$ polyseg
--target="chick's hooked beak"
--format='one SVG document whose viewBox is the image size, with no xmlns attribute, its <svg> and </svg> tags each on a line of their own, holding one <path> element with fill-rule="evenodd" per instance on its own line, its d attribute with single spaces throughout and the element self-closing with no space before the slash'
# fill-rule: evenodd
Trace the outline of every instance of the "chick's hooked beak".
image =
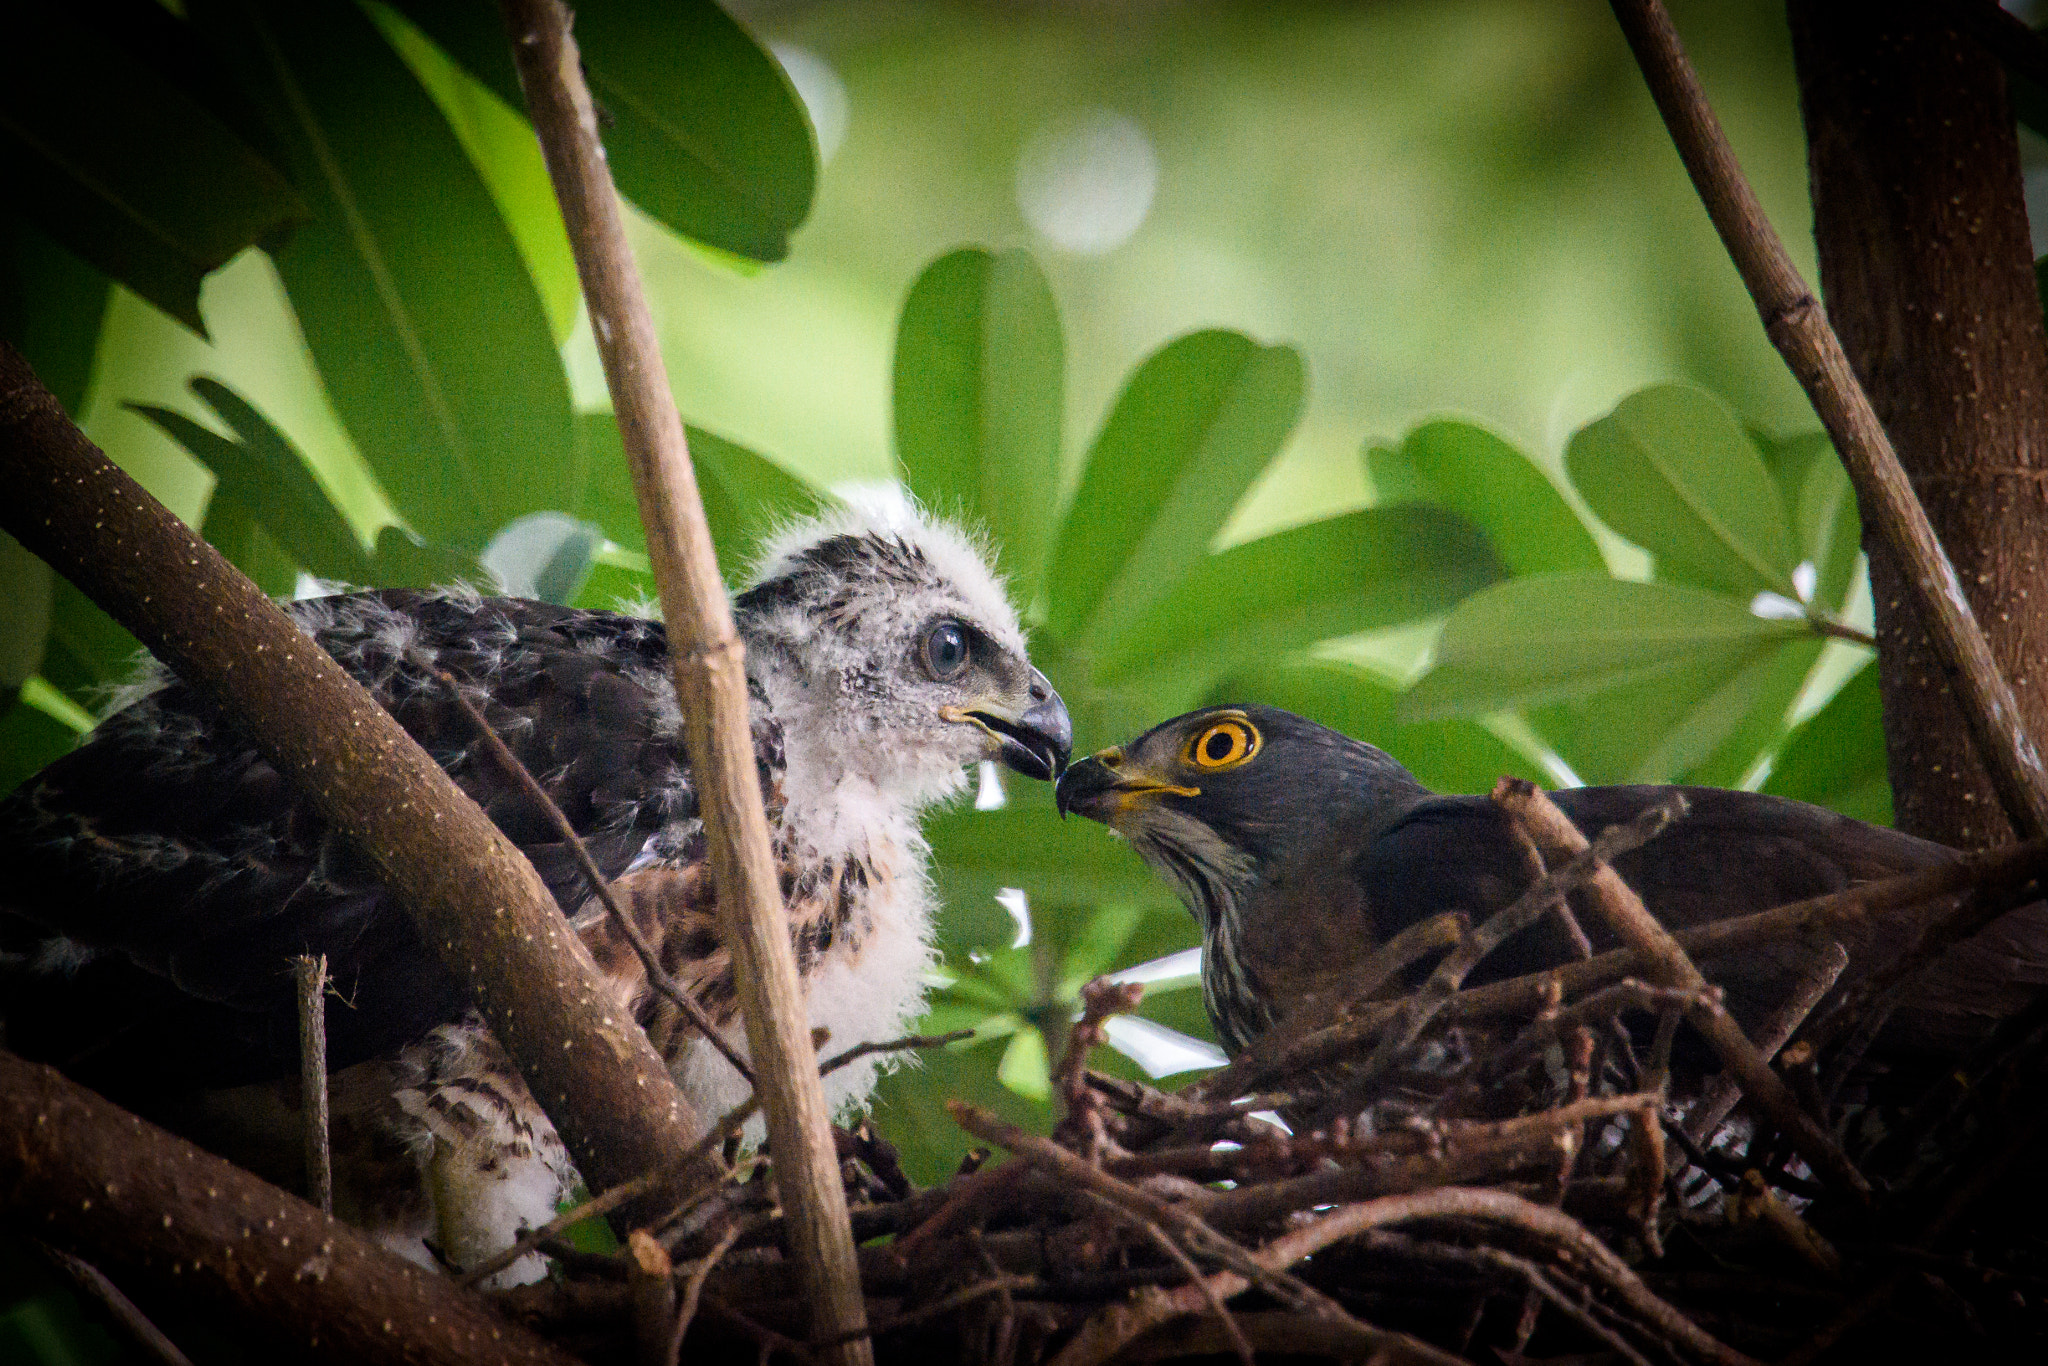
<svg viewBox="0 0 2048 1366">
<path fill-rule="evenodd" d="M 1072 746 L 1072 723 L 1063 701 L 1041 672 L 1031 669 L 1021 710 L 1007 697 L 990 697 L 970 707 L 943 707 L 940 714 L 945 720 L 975 725 L 999 742 L 998 759 L 1019 774 L 1039 780 L 1052 780 L 1066 769 Z"/>
<path fill-rule="evenodd" d="M 1137 805 L 1169 795 L 1192 797 L 1200 796 L 1200 788 L 1173 783 L 1128 759 L 1120 746 L 1102 750 L 1069 767 L 1056 786 L 1056 806 L 1061 818 L 1071 812 L 1114 826 L 1120 816 Z"/>
</svg>

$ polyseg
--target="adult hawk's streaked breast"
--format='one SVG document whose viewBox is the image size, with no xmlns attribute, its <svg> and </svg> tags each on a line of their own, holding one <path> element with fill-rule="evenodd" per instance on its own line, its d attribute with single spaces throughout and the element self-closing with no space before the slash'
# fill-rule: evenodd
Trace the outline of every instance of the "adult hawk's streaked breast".
<svg viewBox="0 0 2048 1366">
<path fill-rule="evenodd" d="M 78 749 L 0 803 L 0 852 L 10 873 L 0 916 L 0 998 L 9 1048 L 57 1063 L 77 1078 L 253 1165 L 290 1176 L 298 1047 L 290 958 L 325 953 L 339 999 L 327 1011 L 339 1212 L 411 1257 L 473 1264 L 548 1218 L 575 1178 L 558 1138 L 464 998 L 364 858 L 186 684 L 159 676 Z M 755 749 L 812 1024 L 829 1027 L 835 1048 L 897 1036 L 921 1010 L 930 921 L 918 811 L 962 789 L 965 764 L 992 757 L 1041 780 L 1065 764 L 1071 733 L 1063 703 L 1028 660 L 1015 613 L 979 550 L 958 531 L 914 512 L 834 511 L 774 538 L 733 613 L 746 647 Z M 384 591 L 292 603 L 296 621 L 374 694 L 527 853 L 702 1115 L 718 1115 L 745 1096 L 744 1082 L 660 995 L 592 895 L 544 815 L 494 763 L 437 674 L 449 673 L 565 813 L 666 965 L 745 1051 L 660 622 L 461 592 Z M 853 1065 L 828 1078 L 828 1099 L 851 1105 L 872 1088 L 874 1066 Z M 506 1278 L 540 1273 L 534 1257 Z"/>
</svg>

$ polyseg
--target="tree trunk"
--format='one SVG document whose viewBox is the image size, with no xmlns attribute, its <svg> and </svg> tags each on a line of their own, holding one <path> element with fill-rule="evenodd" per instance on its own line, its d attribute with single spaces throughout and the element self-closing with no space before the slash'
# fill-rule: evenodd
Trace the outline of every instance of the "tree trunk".
<svg viewBox="0 0 2048 1366">
<path fill-rule="evenodd" d="M 1789 8 L 1806 131 L 1822 285 L 1830 318 L 1928 513 L 2034 735 L 2048 735 L 2048 565 L 2048 343 L 2034 277 L 2014 127 L 2001 66 L 1945 16 L 1945 6 L 1910 0 L 1856 5 L 1837 0 L 1791 0 Z M 1898 565 L 1868 535 L 1888 757 L 1898 828 L 1960 847 L 1984 847 L 2013 838 L 1923 626 L 1904 598 Z"/>
</svg>

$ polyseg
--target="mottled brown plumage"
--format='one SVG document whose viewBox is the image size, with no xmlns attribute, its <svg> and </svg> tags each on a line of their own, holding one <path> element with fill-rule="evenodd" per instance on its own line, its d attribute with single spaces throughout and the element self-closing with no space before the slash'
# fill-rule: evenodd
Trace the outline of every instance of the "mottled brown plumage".
<svg viewBox="0 0 2048 1366">
<path fill-rule="evenodd" d="M 237 731 L 178 679 L 150 676 L 85 745 L 0 802 L 0 851 L 11 872 L 0 914 L 0 1015 L 9 1045 L 288 1180 L 298 1053 L 291 956 L 325 954 L 338 1000 L 327 1012 L 339 1149 L 337 1205 L 410 1256 L 473 1264 L 547 1218 L 576 1179 L 558 1137 L 497 1044 L 360 852 L 338 836 Z M 977 548 L 952 528 L 902 509 L 830 512 L 771 541 L 754 586 L 735 600 L 735 623 L 747 647 L 755 755 L 811 1020 L 842 1047 L 898 1036 L 921 1010 L 931 925 L 918 811 L 964 789 L 963 764 L 996 758 L 1035 778 L 1064 764 L 1070 733 L 1061 700 L 1028 662 L 1014 612 Z M 595 897 L 545 812 L 487 752 L 441 676 L 446 673 L 558 805 L 667 972 L 691 991 L 738 1052 L 746 1049 L 660 623 L 638 617 L 452 592 L 389 591 L 292 603 L 296 621 L 377 697 L 526 853 L 701 1115 L 719 1116 L 746 1095 L 744 1080 L 647 979 L 643 965 Z M 867 1059 L 830 1078 L 827 1099 L 845 1107 L 865 1097 L 876 1071 Z M 532 1257 L 508 1275 L 527 1279 L 543 1269 Z"/>
</svg>

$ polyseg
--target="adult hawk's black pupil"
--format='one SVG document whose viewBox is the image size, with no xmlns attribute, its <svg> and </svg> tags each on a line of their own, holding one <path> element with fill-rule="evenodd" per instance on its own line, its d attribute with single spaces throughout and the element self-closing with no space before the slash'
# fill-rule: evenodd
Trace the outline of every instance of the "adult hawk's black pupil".
<svg viewBox="0 0 2048 1366">
<path fill-rule="evenodd" d="M 969 659 L 969 648 L 964 630 L 956 624 L 942 624 L 934 629 L 926 639 L 925 652 L 928 666 L 935 677 L 941 680 L 953 678 L 963 671 Z"/>
<path fill-rule="evenodd" d="M 1229 757 L 1236 746 L 1235 736 L 1226 730 L 1220 729 L 1211 734 L 1205 745 L 1206 755 L 1212 763 L 1221 763 Z"/>
</svg>

